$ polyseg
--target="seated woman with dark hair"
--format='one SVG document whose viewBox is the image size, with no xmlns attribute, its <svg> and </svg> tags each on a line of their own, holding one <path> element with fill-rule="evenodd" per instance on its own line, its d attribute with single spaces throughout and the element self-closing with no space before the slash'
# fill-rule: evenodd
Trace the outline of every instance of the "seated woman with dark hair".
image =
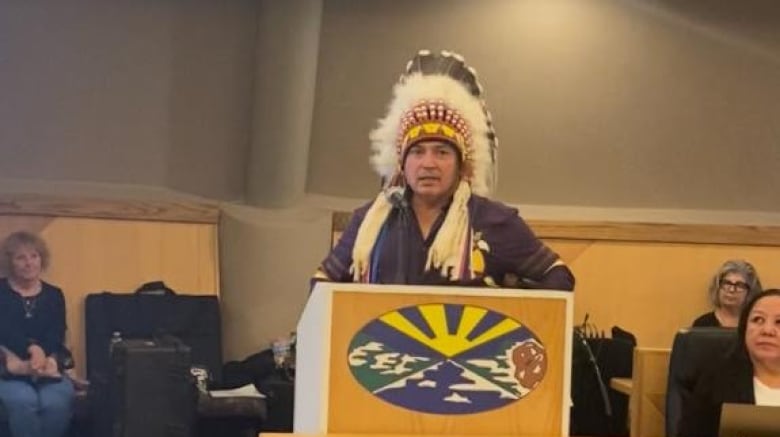
<svg viewBox="0 0 780 437">
<path fill-rule="evenodd" d="M 710 284 L 708 294 L 714 310 L 700 316 L 692 323 L 692 327 L 726 327 L 733 328 L 737 326 L 741 309 L 745 303 L 753 296 L 761 292 L 762 288 L 759 277 L 754 267 L 748 262 L 741 260 L 727 260 L 719 269 L 713 277 Z"/>
<path fill-rule="evenodd" d="M 44 241 L 35 234 L 21 231 L 13 233 L 4 240 L 0 249 L 0 264 L 7 276 L 0 279 L 0 345 L 6 370 L 0 381 L 0 400 L 7 412 L 10 431 L 13 437 L 58 437 L 65 434 L 71 418 L 74 395 L 74 384 L 63 372 L 58 361 L 67 351 L 64 344 L 66 327 L 64 295 L 60 289 L 41 280 L 41 273 L 49 265 L 49 252 Z"/>
<path fill-rule="evenodd" d="M 745 306 L 741 314 L 736 334 L 738 336 L 736 348 L 722 361 L 712 364 L 711 368 L 706 369 L 696 383 L 692 391 L 683 400 L 679 435 L 690 437 L 717 437 L 722 403 L 737 403 L 780 406 L 780 289 L 771 289 L 754 296 Z"/>
</svg>

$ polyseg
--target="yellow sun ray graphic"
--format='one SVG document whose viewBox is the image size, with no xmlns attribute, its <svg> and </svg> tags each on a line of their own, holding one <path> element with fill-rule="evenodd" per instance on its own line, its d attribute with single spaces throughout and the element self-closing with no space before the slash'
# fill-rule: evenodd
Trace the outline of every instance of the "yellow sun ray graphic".
<svg viewBox="0 0 780 437">
<path fill-rule="evenodd" d="M 410 337 L 448 357 L 454 356 L 464 351 L 494 339 L 521 327 L 520 323 L 508 318 L 504 318 L 475 338 L 469 340 L 469 335 L 479 323 L 488 313 L 487 309 L 464 305 L 460 320 L 454 334 L 448 332 L 447 317 L 444 304 L 427 304 L 418 306 L 420 313 L 432 331 L 432 337 L 430 337 L 402 314 L 398 311 L 389 312 L 380 317 L 382 321 Z"/>
</svg>

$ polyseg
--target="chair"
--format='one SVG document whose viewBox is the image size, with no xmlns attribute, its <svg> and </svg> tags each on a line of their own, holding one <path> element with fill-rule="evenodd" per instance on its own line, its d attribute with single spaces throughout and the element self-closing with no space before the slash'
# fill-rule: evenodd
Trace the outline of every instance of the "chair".
<svg viewBox="0 0 780 437">
<path fill-rule="evenodd" d="M 715 360 L 723 360 L 736 343 L 737 337 L 734 328 L 686 328 L 677 332 L 673 343 L 669 365 L 666 399 L 666 437 L 679 437 L 678 432 L 683 400 L 693 389 L 703 369 Z"/>
</svg>

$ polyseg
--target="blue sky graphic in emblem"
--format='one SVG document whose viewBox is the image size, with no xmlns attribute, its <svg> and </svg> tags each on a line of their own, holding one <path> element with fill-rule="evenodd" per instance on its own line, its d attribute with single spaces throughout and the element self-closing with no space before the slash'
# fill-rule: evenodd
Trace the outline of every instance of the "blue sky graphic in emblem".
<svg viewBox="0 0 780 437">
<path fill-rule="evenodd" d="M 526 326 L 497 312 L 476 306 L 453 304 L 425 304 L 407 307 L 386 313 L 371 321 L 355 334 L 350 344 L 348 358 L 351 372 L 361 385 L 376 396 L 398 406 L 420 412 L 440 414 L 470 414 L 502 407 L 522 398 L 540 385 L 546 372 L 547 360 L 543 344 Z"/>
</svg>

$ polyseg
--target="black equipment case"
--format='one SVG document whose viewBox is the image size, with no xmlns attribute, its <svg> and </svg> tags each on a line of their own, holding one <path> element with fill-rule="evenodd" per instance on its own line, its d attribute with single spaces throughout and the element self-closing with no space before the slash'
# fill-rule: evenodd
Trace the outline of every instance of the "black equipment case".
<svg viewBox="0 0 780 437">
<path fill-rule="evenodd" d="M 190 348 L 173 337 L 154 340 L 133 339 L 121 341 L 112 345 L 111 363 L 112 371 L 108 394 L 112 433 L 112 437 L 191 437 L 195 417 L 197 398 L 197 390 L 190 374 L 191 359 Z"/>
</svg>

